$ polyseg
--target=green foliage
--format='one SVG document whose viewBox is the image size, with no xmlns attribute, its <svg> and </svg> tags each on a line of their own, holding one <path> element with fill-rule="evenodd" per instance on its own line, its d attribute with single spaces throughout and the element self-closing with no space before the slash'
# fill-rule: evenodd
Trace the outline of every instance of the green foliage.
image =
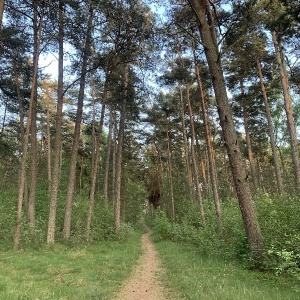
<svg viewBox="0 0 300 300">
<path fill-rule="evenodd" d="M 25 206 L 21 226 L 21 245 L 22 249 L 31 249 L 37 250 L 42 248 L 46 241 L 47 228 L 48 224 L 49 204 L 49 199 L 47 185 L 43 184 L 38 186 L 36 204 L 36 217 L 35 224 L 28 224 L 26 219 Z M 95 202 L 91 226 L 90 238 L 92 242 L 103 241 L 108 240 L 112 241 L 118 239 L 123 240 L 127 240 L 134 234 L 136 227 L 133 225 L 137 223 L 137 216 L 134 222 L 122 222 L 120 235 L 116 238 L 114 224 L 114 216 L 113 211 L 110 207 L 106 208 L 104 201 L 101 197 L 98 197 Z M 13 241 L 16 218 L 16 206 L 15 202 L 17 198 L 17 194 L 11 190 L 0 193 L 0 209 L 1 213 L 0 224 L 0 244 L 2 249 L 11 249 Z M 72 213 L 71 237 L 67 244 L 76 245 L 86 241 L 86 225 L 88 206 L 88 195 L 82 193 L 75 196 Z M 56 223 L 56 241 L 65 243 L 63 236 L 63 231 L 65 207 L 65 193 L 59 193 Z M 133 214 L 140 210 L 140 205 L 131 212 Z M 133 216 L 130 220 L 134 221 Z"/>
<path fill-rule="evenodd" d="M 172 223 L 168 218 L 165 213 L 161 211 L 156 215 L 154 223 L 154 236 L 155 240 L 168 240 L 178 242 L 183 242 L 197 246 L 203 255 L 218 255 L 230 257 L 238 257 L 240 260 L 243 256 L 248 257 L 247 243 L 236 201 L 232 201 L 223 205 L 225 210 L 224 212 L 223 227 L 221 231 L 218 227 L 213 209 L 207 211 L 205 226 L 196 205 L 192 203 L 187 208 L 181 219 L 176 223 Z"/>
<path fill-rule="evenodd" d="M 267 268 L 273 270 L 277 273 L 288 273 L 296 275 L 299 277 L 300 273 L 300 227 L 299 223 L 300 207 L 300 198 L 286 195 L 270 197 L 268 194 L 261 194 L 256 201 L 256 204 L 262 231 L 265 241 L 266 249 L 267 247 L 268 261 Z"/>
<path fill-rule="evenodd" d="M 0 244 L 2 249 L 6 247 L 11 247 L 12 245 L 13 238 L 14 234 L 14 226 L 16 219 L 16 214 L 15 207 L 13 204 L 12 200 L 17 198 L 16 197 L 16 193 L 15 193 L 11 191 L 1 191 L 0 196 L 0 209 L 1 213 L 0 224 Z"/>
<path fill-rule="evenodd" d="M 140 182 L 135 181 L 129 177 L 128 177 L 125 184 L 126 184 L 126 191 L 124 196 L 125 202 L 125 219 L 123 220 L 125 223 L 129 223 L 134 224 L 138 223 L 141 217 L 145 201 L 147 197 L 147 192 L 144 187 L 145 186 L 141 186 Z"/>
<path fill-rule="evenodd" d="M 44 220 L 36 220 L 35 224 L 34 225 L 30 224 L 25 220 L 23 220 L 21 228 L 22 235 L 21 236 L 21 242 L 23 249 L 31 249 L 38 250 L 44 245 L 46 238 L 45 229 L 44 231 L 45 226 L 45 222 L 42 221 Z"/>
<path fill-rule="evenodd" d="M 264 239 L 266 250 L 266 256 L 264 260 L 254 266 L 251 259 L 240 210 L 237 201 L 232 199 L 221 203 L 222 215 L 222 229 L 218 228 L 214 208 L 205 201 L 206 221 L 205 226 L 193 202 L 188 206 L 186 201 L 183 209 L 183 213 L 178 216 L 176 224 L 172 222 L 163 211 L 158 212 L 155 217 L 154 224 L 154 237 L 155 241 L 160 241 L 167 240 L 177 242 L 181 242 L 196 246 L 199 252 L 203 255 L 207 256 L 226 257 L 233 261 L 238 261 L 248 267 L 273 272 L 277 274 L 291 274 L 299 277 L 300 271 L 300 230 L 298 217 L 300 214 L 299 198 L 285 195 L 271 198 L 268 194 L 261 194 L 255 200 L 256 206 L 260 224 Z"/>
</svg>

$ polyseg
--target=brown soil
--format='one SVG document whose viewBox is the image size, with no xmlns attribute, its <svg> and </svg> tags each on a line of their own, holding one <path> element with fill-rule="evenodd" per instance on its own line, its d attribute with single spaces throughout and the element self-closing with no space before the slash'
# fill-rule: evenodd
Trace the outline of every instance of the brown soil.
<svg viewBox="0 0 300 300">
<path fill-rule="evenodd" d="M 163 271 L 160 265 L 158 254 L 155 249 L 153 244 L 149 238 L 152 233 L 148 227 L 147 229 L 147 233 L 142 236 L 142 241 L 143 253 L 138 264 L 129 280 L 125 282 L 125 284 L 120 293 L 116 296 L 116 300 L 165 300 L 169 299 L 170 292 L 163 288 L 160 283 L 160 277 Z"/>
</svg>

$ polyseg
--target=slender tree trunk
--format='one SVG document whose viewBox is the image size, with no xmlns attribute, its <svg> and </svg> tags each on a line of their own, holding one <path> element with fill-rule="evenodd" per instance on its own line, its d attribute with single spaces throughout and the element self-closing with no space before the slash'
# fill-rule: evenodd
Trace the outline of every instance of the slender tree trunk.
<svg viewBox="0 0 300 300">
<path fill-rule="evenodd" d="M 83 177 L 84 163 L 84 157 L 82 156 L 78 159 L 80 159 L 80 166 L 79 181 L 79 194 L 83 193 L 82 192 L 82 187 L 83 185 L 82 186 L 83 179 L 82 181 Z"/>
<path fill-rule="evenodd" d="M 96 149 L 96 142 L 97 138 L 96 133 L 96 120 L 95 95 L 95 87 L 94 74 L 91 74 L 91 88 L 92 114 L 92 161 L 91 166 L 95 165 L 94 164 L 95 155 Z"/>
<path fill-rule="evenodd" d="M 47 176 L 48 182 L 49 194 L 50 196 L 51 190 L 52 169 L 51 160 L 51 134 L 50 125 L 51 121 L 50 110 L 50 97 L 47 97 L 47 131 L 46 148 L 47 154 L 46 152 L 47 158 Z"/>
<path fill-rule="evenodd" d="M 114 120 L 113 127 L 113 148 L 112 167 L 113 165 L 112 172 L 112 186 L 111 186 L 113 198 L 113 208 L 115 208 L 116 196 L 116 171 L 117 153 L 117 137 L 118 133 L 117 126 L 117 120 L 116 111 L 114 107 L 113 112 L 113 116 Z"/>
<path fill-rule="evenodd" d="M 212 141 L 211 134 L 210 136 L 209 122 L 206 110 L 205 102 L 205 98 L 202 81 L 197 61 L 194 40 L 192 46 L 194 60 L 195 70 L 198 86 L 200 98 L 200 103 L 202 112 L 202 116 L 204 128 L 205 139 L 207 148 L 208 166 L 209 171 L 211 180 L 211 184 L 212 188 L 216 213 L 219 225 L 222 225 L 222 220 L 220 204 L 218 189 L 218 186 L 216 170 L 214 156 Z"/>
<path fill-rule="evenodd" d="M 14 68 L 14 78 L 16 86 L 16 89 L 18 101 L 18 105 L 20 121 L 20 134 L 19 138 L 20 144 L 19 142 L 20 147 L 19 148 L 21 153 L 24 135 L 24 110 L 20 88 L 19 76 L 16 64 L 14 62 L 13 70 Z"/>
<path fill-rule="evenodd" d="M 258 189 L 257 176 L 257 174 L 255 166 L 255 162 L 254 162 L 252 149 L 250 136 L 249 129 L 249 123 L 248 114 L 246 106 L 245 100 L 242 100 L 243 115 L 244 123 L 244 128 L 246 137 L 246 141 L 248 156 L 251 172 L 254 189 L 255 193 Z M 242 94 L 244 94 L 243 89 L 242 87 Z"/>
<path fill-rule="evenodd" d="M 216 41 L 211 33 L 211 29 L 206 19 L 207 5 L 207 1 L 188 0 L 197 17 L 199 22 L 199 29 L 212 80 L 217 104 L 219 117 L 226 146 L 231 167 L 235 187 L 237 194 L 249 245 L 252 251 L 252 254 L 254 258 L 262 252 L 264 248 L 263 239 L 256 214 L 249 184 L 247 181 L 245 167 L 240 149 L 227 95 L 225 82 L 221 65 L 220 54 L 216 45 Z"/>
<path fill-rule="evenodd" d="M 265 86 L 264 84 L 262 72 L 260 60 L 257 58 L 256 60 L 257 68 L 260 80 L 261 88 L 263 96 L 264 101 L 267 120 L 268 124 L 269 134 L 271 146 L 273 157 L 273 164 L 275 171 L 277 186 L 278 193 L 281 194 L 282 192 L 282 188 L 283 184 L 280 167 L 279 160 L 276 148 L 276 145 L 274 133 L 274 129 L 273 125 L 271 112 L 267 95 Z"/>
<path fill-rule="evenodd" d="M 185 119 L 185 107 L 184 103 L 182 87 L 180 85 L 179 90 L 180 94 L 181 110 L 180 114 L 181 116 L 182 132 L 183 136 L 184 154 L 184 159 L 187 177 L 189 184 L 191 200 L 194 196 L 192 177 L 190 165 L 189 148 L 187 136 L 186 132 Z"/>
<path fill-rule="evenodd" d="M 35 89 L 36 89 L 35 85 L 37 81 L 38 71 L 38 66 L 40 43 L 41 39 L 43 19 L 44 13 L 44 9 L 42 9 L 40 13 L 39 25 L 37 43 L 37 54 L 35 58 L 34 65 L 32 83 L 32 87 L 29 106 L 28 117 L 27 121 L 26 130 L 24 137 L 22 149 L 22 153 L 20 171 L 18 190 L 17 209 L 17 216 L 15 229 L 14 242 L 14 251 L 19 249 L 21 233 L 22 209 L 23 199 L 25 190 L 26 176 L 26 167 L 28 148 L 28 144 L 31 125 L 32 111 L 32 107 L 34 102 L 35 94 Z"/>
<path fill-rule="evenodd" d="M 4 6 L 5 2 L 4 0 L 0 0 L 0 35 L 2 32 L 2 22 L 3 18 Z"/>
<path fill-rule="evenodd" d="M 54 146 L 54 157 L 52 175 L 51 185 L 50 202 L 50 207 L 48 223 L 47 243 L 50 244 L 55 242 L 56 213 L 57 207 L 58 192 L 60 177 L 61 158 L 62 138 L 62 126 L 63 96 L 63 60 L 64 52 L 63 48 L 64 40 L 64 0 L 59 0 L 59 27 L 58 48 L 59 52 L 58 63 L 58 77 L 57 96 L 56 119 L 56 127 Z"/>
<path fill-rule="evenodd" d="M 89 240 L 90 238 L 90 231 L 92 216 L 95 198 L 96 182 L 98 172 L 99 164 L 99 154 L 102 142 L 103 123 L 104 123 L 105 110 L 107 97 L 107 80 L 104 85 L 103 95 L 102 100 L 102 106 L 100 120 L 99 130 L 98 135 L 96 139 L 95 151 L 95 155 L 92 168 L 92 173 L 91 184 L 89 201 L 89 205 L 87 219 L 86 235 L 86 239 Z"/>
<path fill-rule="evenodd" d="M 7 108 L 5 104 L 5 106 L 3 116 L 2 125 L 1 129 L 0 140 L 2 139 L 4 131 L 6 119 L 7 112 Z"/>
<path fill-rule="evenodd" d="M 166 133 L 167 137 L 167 165 L 168 177 L 170 188 L 171 206 L 171 216 L 173 221 L 175 221 L 175 208 L 174 193 L 173 184 L 172 169 L 171 150 L 170 144 L 169 127 L 169 116 L 167 112 L 167 115 Z"/>
<path fill-rule="evenodd" d="M 18 101 L 18 106 L 20 121 L 20 130 L 18 146 L 19 152 L 22 153 L 23 146 L 24 140 L 24 110 L 20 88 L 20 85 L 18 72 L 16 64 L 14 62 L 13 70 L 14 68 L 14 77 Z M 26 181 L 25 179 L 24 189 L 24 193 L 23 198 L 24 196 L 24 202 L 26 217 L 27 222 L 29 222 L 28 209 L 28 186 Z M 19 183 L 20 181 L 21 172 L 19 169 Z M 22 163 L 21 161 L 22 159 L 20 155 L 19 160 L 20 164 Z"/>
<path fill-rule="evenodd" d="M 116 172 L 116 178 L 115 195 L 114 218 L 115 231 L 117 236 L 119 236 L 121 227 L 120 213 L 121 205 L 121 181 L 122 169 L 123 149 L 124 137 L 124 133 L 126 114 L 126 107 L 128 91 L 127 92 L 129 79 L 128 76 L 129 69 L 128 63 L 125 67 L 124 87 L 125 91 L 121 109 L 120 116 L 118 135 L 118 143 L 117 147 L 116 166 L 115 164 Z"/>
<path fill-rule="evenodd" d="M 76 168 L 78 152 L 80 136 L 80 130 L 82 118 L 85 86 L 86 82 L 86 76 L 88 61 L 90 53 L 91 41 L 92 30 L 93 14 L 94 10 L 93 1 L 90 1 L 89 17 L 88 21 L 86 38 L 82 64 L 81 71 L 80 84 L 78 96 L 78 100 L 77 109 L 73 139 L 73 144 L 72 148 L 71 161 L 69 175 L 68 189 L 67 193 L 65 211 L 64 226 L 63 231 L 65 239 L 69 239 L 71 231 L 71 223 L 73 200 L 75 187 L 76 177 Z"/>
<path fill-rule="evenodd" d="M 112 142 L 112 133 L 114 121 L 112 108 L 110 108 L 109 128 L 107 139 L 107 145 L 105 163 L 104 183 L 104 195 L 105 205 L 107 209 L 108 207 L 108 194 L 109 178 L 110 158 L 111 154 Z"/>
<path fill-rule="evenodd" d="M 28 207 L 28 222 L 34 226 L 35 220 L 35 211 L 36 195 L 37 173 L 37 116 L 36 118 L 37 112 L 37 76 L 34 85 L 34 100 L 32 104 L 31 126 L 30 133 L 30 187 Z M 35 57 L 39 56 L 38 33 L 39 35 L 38 14 L 38 1 L 36 0 L 34 2 L 34 18 L 33 22 L 34 34 L 34 52 L 33 56 L 35 62 L 36 61 Z"/>
<path fill-rule="evenodd" d="M 30 184 L 29 182 L 30 189 L 29 193 L 28 212 L 28 220 L 30 224 L 34 225 L 35 221 L 35 213 L 36 195 L 37 173 L 37 140 L 36 136 L 37 132 L 36 115 L 37 111 L 37 99 L 35 94 L 34 102 L 32 108 L 31 128 L 30 137 Z"/>
<path fill-rule="evenodd" d="M 278 66 L 281 79 L 282 86 L 284 99 L 285 103 L 285 110 L 286 112 L 288 129 L 290 137 L 290 142 L 292 154 L 292 158 L 294 171 L 295 183 L 297 189 L 300 189 L 300 175 L 299 154 L 298 143 L 296 129 L 293 115 L 292 102 L 290 92 L 289 82 L 286 67 L 285 61 L 284 54 L 281 43 L 279 42 L 275 32 L 272 32 L 272 37 Z"/>
<path fill-rule="evenodd" d="M 181 84 L 179 84 L 180 101 L 181 105 L 181 109 L 180 114 L 181 118 L 182 130 L 183 137 L 184 155 L 184 159 L 187 177 L 189 185 L 190 191 L 190 196 L 192 200 L 194 197 L 194 190 L 193 185 L 192 174 L 190 166 L 189 148 L 189 144 L 187 136 L 185 121 L 185 106 L 183 94 L 183 90 Z M 177 52 L 181 62 L 182 67 L 184 67 L 184 65 L 181 54 L 181 44 L 179 40 L 179 38 L 177 38 L 178 42 Z"/>
<path fill-rule="evenodd" d="M 193 170 L 194 178 L 194 182 L 196 193 L 197 201 L 199 208 L 200 213 L 202 217 L 202 220 L 205 221 L 205 215 L 204 211 L 202 198 L 201 193 L 200 183 L 198 165 L 198 161 L 196 157 L 195 148 L 196 138 L 194 124 L 194 115 L 192 110 L 191 101 L 190 103 L 189 87 L 187 83 L 186 87 L 187 93 L 187 101 L 190 120 L 191 132 L 191 154 Z"/>
</svg>

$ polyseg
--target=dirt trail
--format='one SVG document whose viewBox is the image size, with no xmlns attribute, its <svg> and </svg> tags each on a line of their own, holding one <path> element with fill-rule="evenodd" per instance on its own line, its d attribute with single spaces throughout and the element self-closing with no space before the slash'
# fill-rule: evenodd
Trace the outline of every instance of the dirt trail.
<svg viewBox="0 0 300 300">
<path fill-rule="evenodd" d="M 142 236 L 142 241 L 143 253 L 138 264 L 131 277 L 125 284 L 120 293 L 116 296 L 115 300 L 166 300 L 172 298 L 168 298 L 169 291 L 163 288 L 160 284 L 160 276 L 163 270 L 160 268 L 160 264 L 158 256 L 153 244 L 149 238 L 152 232 L 148 227 L 147 229 L 147 233 Z"/>
</svg>

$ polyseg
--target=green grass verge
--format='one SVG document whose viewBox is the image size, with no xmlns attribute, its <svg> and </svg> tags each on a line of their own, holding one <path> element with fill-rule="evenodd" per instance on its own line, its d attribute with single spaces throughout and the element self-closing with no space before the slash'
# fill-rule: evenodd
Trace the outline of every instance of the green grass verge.
<svg viewBox="0 0 300 300">
<path fill-rule="evenodd" d="M 204 257 L 198 252 L 196 248 L 187 245 L 165 241 L 156 243 L 156 248 L 160 254 L 164 266 L 166 270 L 164 281 L 166 285 L 178 295 L 176 299 L 207 300 L 282 300 L 296 300 L 300 299 L 300 282 L 294 278 L 289 278 L 262 273 L 243 269 L 241 265 L 235 265 L 231 262 L 226 262 L 220 258 Z"/>
<path fill-rule="evenodd" d="M 23 299 L 101 299 L 111 299 L 115 291 L 119 290 L 124 279 L 129 276 L 141 253 L 140 233 L 133 234 L 127 241 L 110 241 L 100 242 L 96 244 L 82 245 L 74 247 L 69 247 L 61 245 L 55 245 L 50 248 L 37 251 L 26 251 L 17 253 L 12 251 L 0 252 L 0 299 L 6 300 Z"/>
</svg>

